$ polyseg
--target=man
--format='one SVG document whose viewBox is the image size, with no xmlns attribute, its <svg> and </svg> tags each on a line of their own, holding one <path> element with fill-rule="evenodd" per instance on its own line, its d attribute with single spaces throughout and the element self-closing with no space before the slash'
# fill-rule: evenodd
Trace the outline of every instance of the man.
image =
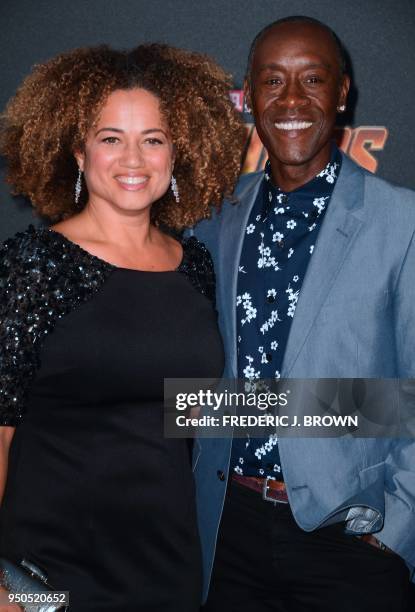
<svg viewBox="0 0 415 612">
<path fill-rule="evenodd" d="M 237 204 L 225 203 L 221 213 L 197 226 L 196 233 L 212 252 L 216 268 L 218 310 L 227 359 L 226 378 L 406 378 L 415 377 L 415 282 L 415 197 L 412 192 L 392 186 L 364 171 L 339 152 L 332 141 L 336 114 L 345 111 L 349 83 L 340 42 L 327 26 L 311 18 L 293 17 L 275 22 L 260 32 L 251 47 L 245 91 L 258 131 L 269 158 L 264 172 L 242 177 L 236 190 Z M 406 609 L 411 569 L 415 564 L 415 446 L 412 440 L 339 437 L 307 439 L 271 436 L 265 439 L 201 439 L 196 442 L 195 471 L 207 588 L 212 579 L 206 611 L 316 611 L 395 612 Z"/>
</svg>

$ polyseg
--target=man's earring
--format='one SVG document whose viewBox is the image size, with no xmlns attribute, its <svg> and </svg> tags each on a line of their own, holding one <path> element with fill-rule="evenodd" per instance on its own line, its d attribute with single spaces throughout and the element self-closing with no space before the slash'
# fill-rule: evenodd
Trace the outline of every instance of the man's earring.
<svg viewBox="0 0 415 612">
<path fill-rule="evenodd" d="M 338 105 L 337 110 L 339 112 L 344 112 L 346 110 L 346 106 L 344 104 L 339 106 Z"/>
<path fill-rule="evenodd" d="M 179 193 L 177 182 L 174 176 L 172 174 L 171 181 L 171 189 L 175 198 L 175 199 L 178 204 L 180 202 L 180 198 Z"/>
<path fill-rule="evenodd" d="M 74 200 L 77 205 L 79 201 L 82 188 L 82 172 L 80 168 L 78 168 L 78 176 L 75 185 L 75 196 Z"/>
</svg>

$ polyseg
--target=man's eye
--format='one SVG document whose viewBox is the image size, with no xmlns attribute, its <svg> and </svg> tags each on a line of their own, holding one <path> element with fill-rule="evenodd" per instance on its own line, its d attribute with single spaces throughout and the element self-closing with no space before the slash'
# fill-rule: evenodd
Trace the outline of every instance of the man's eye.
<svg viewBox="0 0 415 612">
<path fill-rule="evenodd" d="M 323 80 L 319 77 L 314 75 L 306 78 L 306 82 L 308 83 L 315 84 L 323 82 L 321 81 Z"/>
<path fill-rule="evenodd" d="M 103 139 L 102 142 L 106 143 L 107 144 L 115 144 L 120 141 L 119 140 L 118 138 L 114 136 L 110 136 Z"/>
<path fill-rule="evenodd" d="M 277 77 L 275 77 L 267 80 L 266 83 L 269 85 L 278 85 L 282 83 L 281 79 Z"/>
</svg>

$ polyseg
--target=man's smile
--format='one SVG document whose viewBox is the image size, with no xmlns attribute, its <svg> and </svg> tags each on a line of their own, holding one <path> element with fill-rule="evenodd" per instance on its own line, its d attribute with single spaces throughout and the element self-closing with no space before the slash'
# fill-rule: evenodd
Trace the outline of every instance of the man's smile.
<svg viewBox="0 0 415 612">
<path fill-rule="evenodd" d="M 307 121 L 284 121 L 282 122 L 275 122 L 273 126 L 279 130 L 289 131 L 292 130 L 303 130 L 307 129 L 313 125 L 313 122 Z"/>
</svg>

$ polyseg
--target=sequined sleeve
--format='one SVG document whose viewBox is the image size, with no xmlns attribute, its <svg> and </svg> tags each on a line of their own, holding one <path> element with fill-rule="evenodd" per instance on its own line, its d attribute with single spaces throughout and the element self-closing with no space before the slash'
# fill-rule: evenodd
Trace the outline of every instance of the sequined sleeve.
<svg viewBox="0 0 415 612">
<path fill-rule="evenodd" d="M 40 350 L 43 340 L 52 330 L 57 320 L 87 299 L 97 291 L 113 268 L 87 254 L 55 233 L 45 229 L 37 230 L 33 226 L 5 242 L 0 251 L 0 425 L 18 426 L 24 414 L 30 385 L 40 364 Z"/>
<path fill-rule="evenodd" d="M 203 243 L 199 242 L 194 236 L 186 239 L 182 242 L 184 254 L 182 263 L 179 268 L 179 272 L 186 274 L 191 282 L 197 290 L 211 300 L 215 307 L 215 276 L 212 258 L 208 250 Z"/>
</svg>

